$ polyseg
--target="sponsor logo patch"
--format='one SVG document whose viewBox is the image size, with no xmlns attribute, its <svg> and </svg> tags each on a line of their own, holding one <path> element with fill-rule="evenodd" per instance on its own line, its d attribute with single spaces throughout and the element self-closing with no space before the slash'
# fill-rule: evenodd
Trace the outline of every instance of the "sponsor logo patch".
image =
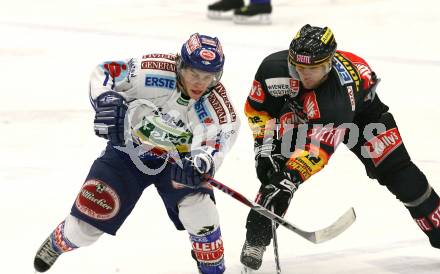
<svg viewBox="0 0 440 274">
<path fill-rule="evenodd" d="M 215 59 L 215 53 L 213 51 L 205 49 L 203 49 L 200 51 L 200 55 L 204 60 L 211 61 Z"/>
<path fill-rule="evenodd" d="M 351 110 L 354 111 L 355 111 L 355 100 L 354 96 L 353 87 L 351 86 L 347 86 L 347 91 L 349 98 L 351 106 Z"/>
<path fill-rule="evenodd" d="M 303 109 L 306 114 L 308 119 L 311 120 L 315 120 L 320 118 L 320 112 L 317 101 L 315 92 L 311 92 L 307 94 L 306 94 L 304 98 L 304 104 Z"/>
<path fill-rule="evenodd" d="M 56 228 L 52 234 L 51 237 L 53 243 L 60 251 L 65 252 L 71 251 L 77 248 L 77 246 L 76 246 L 67 239 L 64 234 L 64 227 L 65 221 L 62 221 Z"/>
<path fill-rule="evenodd" d="M 321 40 L 324 44 L 328 44 L 331 40 L 333 36 L 333 35 L 332 31 L 328 28 L 327 28 L 326 32 L 322 35 Z"/>
<path fill-rule="evenodd" d="M 128 67 L 127 82 L 130 83 L 132 77 L 133 78 L 137 76 L 136 70 L 137 68 L 137 66 L 135 61 L 132 57 L 127 63 Z"/>
<path fill-rule="evenodd" d="M 114 80 L 116 82 L 123 80 L 127 75 L 127 65 L 125 62 L 121 61 L 114 61 L 112 62 L 105 62 L 102 66 L 103 68 Z"/>
<path fill-rule="evenodd" d="M 213 39 L 211 39 L 206 37 L 202 37 L 200 38 L 202 43 L 207 44 L 213 47 L 216 47 L 217 45 L 216 41 Z"/>
<path fill-rule="evenodd" d="M 216 96 L 212 91 L 208 97 L 208 99 L 214 110 L 218 118 L 219 122 L 219 124 L 223 124 L 227 123 L 227 117 L 226 112 L 221 103 Z"/>
<path fill-rule="evenodd" d="M 290 129 L 295 127 L 294 120 L 295 122 L 294 116 L 295 116 L 293 112 L 286 112 L 288 113 L 284 113 L 280 118 L 280 131 L 279 129 L 280 136 L 284 136 L 284 133 Z"/>
<path fill-rule="evenodd" d="M 353 81 L 349 73 L 339 60 L 335 59 L 334 67 L 338 73 L 338 75 L 341 85 L 345 85 L 348 84 L 353 83 Z"/>
<path fill-rule="evenodd" d="M 145 78 L 145 86 L 161 88 L 174 90 L 176 87 L 176 81 L 175 77 L 169 77 L 161 75 L 149 74 L 147 74 Z"/>
<path fill-rule="evenodd" d="M 142 59 L 156 58 L 167 59 L 173 61 L 175 61 L 176 57 L 176 55 L 172 54 L 147 54 L 142 56 Z"/>
<path fill-rule="evenodd" d="M 299 175 L 300 175 L 303 182 L 309 178 L 314 174 L 320 171 L 328 162 L 329 156 L 324 150 L 317 148 L 313 148 L 311 149 L 317 152 L 311 152 L 298 149 L 293 154 L 286 164 L 287 168 L 298 171 Z"/>
<path fill-rule="evenodd" d="M 370 68 L 366 65 L 362 63 L 354 63 L 360 75 L 361 79 L 363 79 L 364 82 L 363 87 L 364 89 L 368 89 L 373 83 L 372 76 L 372 72 Z"/>
<path fill-rule="evenodd" d="M 290 88 L 292 92 L 291 97 L 295 97 L 297 96 L 299 92 L 300 84 L 299 80 L 291 79 L 289 80 L 290 84 Z"/>
<path fill-rule="evenodd" d="M 213 123 L 213 120 L 209 112 L 206 108 L 204 103 L 203 96 L 202 99 L 197 101 L 194 105 L 194 108 L 196 112 L 200 122 L 204 124 L 209 124 Z"/>
<path fill-rule="evenodd" d="M 249 95 L 249 99 L 251 99 L 251 100 L 259 103 L 263 103 L 265 99 L 265 95 L 260 82 L 254 79 L 250 94 Z"/>
<path fill-rule="evenodd" d="M 393 128 L 375 137 L 371 140 L 365 143 L 364 147 L 366 147 L 369 154 L 375 166 L 377 166 L 391 153 L 396 149 L 402 144 L 402 139 L 397 129 L 398 128 Z"/>
<path fill-rule="evenodd" d="M 86 215 L 94 219 L 101 220 L 107 220 L 113 218 L 118 212 L 120 208 L 120 200 L 118 194 L 109 186 L 105 183 L 94 179 L 90 179 L 85 182 L 82 187 L 76 199 L 75 204 L 76 208 L 81 212 Z"/>
<path fill-rule="evenodd" d="M 270 78 L 265 80 L 268 92 L 274 97 L 279 97 L 287 95 L 291 97 L 295 97 L 298 95 L 299 89 L 299 81 L 289 78 Z"/>
<path fill-rule="evenodd" d="M 335 54 L 336 59 L 334 59 L 335 61 L 335 68 L 337 71 L 342 85 L 343 85 L 354 82 L 356 86 L 356 91 L 359 91 L 360 85 L 360 79 L 358 74 L 356 70 L 354 69 L 349 61 L 339 53 Z M 350 78 L 350 80 L 347 79 Z"/>
<path fill-rule="evenodd" d="M 434 227 L 438 229 L 440 226 L 440 203 L 434 210 L 432 213 L 430 213 L 428 217 L 431 222 L 432 223 Z"/>
<path fill-rule="evenodd" d="M 302 55 L 298 55 L 300 54 L 296 55 L 296 62 L 298 63 L 307 64 L 311 64 L 311 58 L 310 56 Z"/>
<path fill-rule="evenodd" d="M 175 72 L 176 71 L 176 67 L 175 63 L 160 61 L 142 61 L 141 65 L 141 69 L 149 69 L 158 70 Z"/>
<path fill-rule="evenodd" d="M 313 127 L 313 128 L 309 130 L 308 135 L 312 140 L 315 140 L 321 143 L 331 147 L 334 147 L 340 144 L 343 140 L 343 139 L 345 132 L 345 128 L 334 128 L 330 126 L 330 127 L 324 126 L 326 127 Z"/>
<path fill-rule="evenodd" d="M 187 152 L 190 144 L 191 144 L 193 136 L 191 132 L 185 128 L 185 123 L 177 116 L 173 116 L 177 113 L 175 111 L 171 111 L 168 113 L 163 113 L 160 108 L 158 111 L 154 111 L 152 115 L 143 117 L 142 122 L 135 132 L 136 136 L 142 140 L 154 146 L 168 151 L 172 151 L 176 150 L 180 152 Z"/>
<path fill-rule="evenodd" d="M 179 97 L 176 102 L 178 102 L 176 103 L 183 106 L 187 106 L 189 104 L 189 100 L 185 99 L 181 97 Z"/>
<path fill-rule="evenodd" d="M 220 229 L 218 228 L 213 232 L 209 231 L 206 236 L 190 235 L 190 239 L 192 243 L 193 250 L 198 261 L 208 264 L 214 264 L 222 261 L 224 252 L 223 242 L 221 236 Z"/>
<path fill-rule="evenodd" d="M 214 90 L 220 95 L 231 116 L 231 120 L 232 122 L 236 121 L 236 114 L 232 105 L 230 102 L 225 90 L 224 86 L 220 84 L 221 85 L 217 85 Z"/>
<path fill-rule="evenodd" d="M 201 47 L 201 44 L 199 40 L 199 36 L 197 34 L 193 34 L 187 42 L 186 44 L 186 48 L 189 55 L 191 55 L 196 49 Z"/>
<path fill-rule="evenodd" d="M 429 221 L 424 217 L 416 219 L 414 219 L 414 220 L 418 226 L 419 226 L 421 230 L 427 232 L 432 230 L 433 228 Z"/>
</svg>

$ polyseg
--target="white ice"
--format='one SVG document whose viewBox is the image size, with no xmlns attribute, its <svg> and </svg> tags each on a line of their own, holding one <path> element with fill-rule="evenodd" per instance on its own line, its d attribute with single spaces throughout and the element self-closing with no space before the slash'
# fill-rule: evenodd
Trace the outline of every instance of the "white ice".
<svg viewBox="0 0 440 274">
<path fill-rule="evenodd" d="M 440 20 L 438 15 L 440 4 L 435 0 L 414 1 L 404 0 L 286 0 L 274 1 L 273 24 L 269 26 L 240 26 L 228 21 L 211 21 L 206 18 L 207 1 L 197 0 L 174 1 L 168 0 L 83 0 L 71 1 L 39 0 L 2 1 L 0 8 L 0 160 L 0 273 L 33 273 L 33 256 L 41 243 L 68 212 L 92 162 L 105 146 L 105 141 L 94 136 L 92 128 L 93 113 L 88 100 L 88 79 L 90 71 L 98 62 L 157 52 L 177 52 L 185 39 L 194 31 L 220 37 L 227 57 L 223 82 L 230 92 L 243 123 L 238 141 L 218 174 L 218 179 L 252 199 L 259 187 L 254 170 L 251 134 L 242 111 L 255 72 L 262 59 L 270 53 L 287 48 L 296 31 L 304 24 L 327 25 L 333 29 L 340 49 L 352 51 L 366 58 L 382 80 L 378 91 L 381 99 L 389 105 L 396 118 L 407 148 L 416 164 L 424 171 L 433 187 L 440 191 L 439 149 L 438 145 L 439 88 L 437 83 L 440 73 Z M 321 228 L 330 223 L 348 208 L 354 206 L 358 215 L 357 221 L 342 235 L 326 243 L 314 245 L 281 227 L 278 232 L 282 270 L 284 274 L 333 273 L 440 273 L 440 251 L 431 248 L 426 238 L 412 220 L 404 207 L 383 187 L 368 179 L 360 162 L 347 149 L 340 147 L 325 169 L 304 184 L 296 194 L 286 218 L 297 225 L 310 230 Z M 177 232 L 170 221 L 154 188 L 148 188 L 131 215 L 115 237 L 105 235 L 94 245 L 63 255 L 48 273 L 123 274 L 196 273 L 195 264 L 189 255 L 190 247 L 186 232 Z M 226 252 L 227 274 L 239 273 L 239 256 L 245 233 L 244 224 L 249 209 L 220 192 L 216 192 Z M 269 246 L 260 273 L 275 273 L 272 250 Z"/>
</svg>

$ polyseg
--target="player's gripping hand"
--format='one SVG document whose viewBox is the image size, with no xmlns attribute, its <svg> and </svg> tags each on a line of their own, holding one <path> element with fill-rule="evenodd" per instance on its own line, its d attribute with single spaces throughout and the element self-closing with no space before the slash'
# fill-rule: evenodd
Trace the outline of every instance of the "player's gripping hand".
<svg viewBox="0 0 440 274">
<path fill-rule="evenodd" d="M 296 177 L 287 172 L 277 172 L 272 175 L 270 180 L 268 184 L 261 186 L 260 190 L 258 202 L 266 208 L 271 209 L 273 205 L 276 214 L 283 216 L 285 213 L 295 192 L 299 186 L 300 182 Z"/>
<path fill-rule="evenodd" d="M 121 146 L 125 144 L 124 135 L 124 119 L 128 108 L 125 99 L 121 95 L 116 92 L 112 91 L 108 91 L 101 94 L 96 98 L 95 103 L 95 110 L 96 112 L 94 122 L 94 126 L 95 134 L 98 136 L 109 140 L 112 145 L 117 146 Z"/>
<path fill-rule="evenodd" d="M 182 163 L 182 167 L 174 163 L 171 167 L 171 179 L 176 182 L 180 183 L 192 188 L 197 188 L 201 187 L 205 176 L 213 176 L 215 171 L 213 156 L 212 156 L 216 151 L 208 151 L 199 149 L 192 152 L 190 156 L 185 157 L 181 159 Z"/>
<path fill-rule="evenodd" d="M 264 144 L 262 145 L 255 145 L 255 165 L 257 176 L 261 183 L 264 185 L 268 185 L 273 174 L 280 171 L 284 166 L 287 159 L 280 154 L 273 152 L 275 144 Z"/>
</svg>

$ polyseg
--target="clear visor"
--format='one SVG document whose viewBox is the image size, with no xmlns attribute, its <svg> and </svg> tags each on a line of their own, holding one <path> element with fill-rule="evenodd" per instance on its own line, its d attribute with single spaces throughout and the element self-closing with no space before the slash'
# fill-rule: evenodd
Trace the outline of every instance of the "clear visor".
<svg viewBox="0 0 440 274">
<path fill-rule="evenodd" d="M 216 73 L 208 72 L 189 67 L 182 69 L 182 77 L 184 77 L 186 82 L 187 81 L 191 83 L 207 85 L 210 87 L 214 86 L 219 82 L 222 75 L 222 71 Z"/>
<path fill-rule="evenodd" d="M 291 64 L 288 60 L 288 66 L 289 74 L 293 79 L 300 80 L 300 78 L 296 70 L 295 65 Z"/>
<path fill-rule="evenodd" d="M 293 78 L 297 80 L 301 80 L 299 75 L 297 71 L 297 66 L 299 70 L 307 69 L 311 70 L 316 69 L 325 66 L 327 66 L 327 63 L 323 63 L 315 65 L 303 65 L 301 64 L 295 65 L 288 61 L 288 65 L 289 75 Z M 331 67 L 329 64 L 327 71 L 326 69 L 325 73 L 327 73 L 330 71 Z"/>
</svg>

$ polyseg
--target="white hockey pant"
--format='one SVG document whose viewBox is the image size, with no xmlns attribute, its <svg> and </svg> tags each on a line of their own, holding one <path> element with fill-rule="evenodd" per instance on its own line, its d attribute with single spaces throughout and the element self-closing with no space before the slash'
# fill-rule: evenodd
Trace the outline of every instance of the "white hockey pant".
<svg viewBox="0 0 440 274">
<path fill-rule="evenodd" d="M 218 212 L 214 203 L 208 194 L 197 193 L 195 194 L 186 196 L 178 205 L 179 211 L 179 218 L 185 228 L 189 233 L 192 246 L 193 255 L 197 259 L 200 271 L 204 274 L 219 274 L 223 273 L 225 269 L 224 262 L 224 251 L 220 228 Z"/>
<path fill-rule="evenodd" d="M 104 232 L 85 222 L 69 214 L 64 221 L 55 229 L 51 236 L 52 241 L 59 251 L 64 252 L 70 251 L 77 248 L 90 245 L 96 241 Z"/>
</svg>

